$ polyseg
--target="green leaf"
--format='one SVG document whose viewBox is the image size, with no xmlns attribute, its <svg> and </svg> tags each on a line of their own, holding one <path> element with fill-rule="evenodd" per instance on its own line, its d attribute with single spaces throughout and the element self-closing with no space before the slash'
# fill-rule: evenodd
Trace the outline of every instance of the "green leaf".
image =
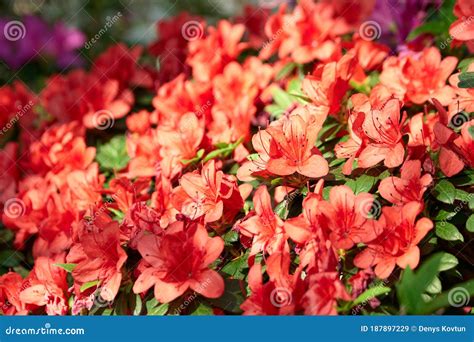
<svg viewBox="0 0 474 342">
<path fill-rule="evenodd" d="M 461 81 L 458 83 L 458 87 L 461 88 L 474 88 L 474 72 L 464 72 L 459 75 L 459 79 Z"/>
<path fill-rule="evenodd" d="M 235 149 L 243 140 L 243 138 L 240 138 L 239 140 L 234 143 L 230 144 L 222 143 L 216 145 L 217 149 L 208 153 L 202 162 L 206 162 L 210 160 L 218 157 L 221 158 L 225 158 L 231 155 L 231 154 Z"/>
<path fill-rule="evenodd" d="M 289 207 L 288 200 L 285 199 L 276 205 L 274 211 L 281 219 L 287 219 L 289 212 Z"/>
<path fill-rule="evenodd" d="M 190 314 L 192 315 L 205 316 L 214 315 L 212 308 L 203 303 L 199 303 L 198 307 Z"/>
<path fill-rule="evenodd" d="M 77 265 L 78 264 L 70 263 L 57 263 L 59 264 L 54 264 L 54 266 L 57 266 L 62 268 L 68 272 L 71 273 Z"/>
<path fill-rule="evenodd" d="M 231 279 L 225 279 L 225 289 L 224 294 L 220 297 L 216 299 L 208 299 L 209 303 L 226 311 L 239 314 L 243 311 L 240 308 L 240 306 L 244 300 L 242 293 L 240 284 L 241 280 Z"/>
<path fill-rule="evenodd" d="M 99 284 L 100 280 L 93 280 L 95 281 L 90 281 L 83 284 L 80 288 L 80 292 L 84 292 L 86 290 Z"/>
<path fill-rule="evenodd" d="M 449 307 L 453 306 L 455 303 L 457 308 L 459 303 L 455 300 L 459 299 L 466 303 L 466 307 L 470 297 L 474 296 L 474 280 L 469 280 L 469 281 L 456 285 L 449 290 L 444 292 L 435 298 L 431 301 L 425 304 L 424 307 L 416 314 L 424 315 L 429 314 L 433 312 L 442 308 Z"/>
<path fill-rule="evenodd" d="M 96 159 L 99 164 L 103 169 L 114 170 L 121 170 L 126 167 L 129 161 L 129 157 L 127 153 L 125 136 L 120 135 L 113 137 L 108 143 L 99 146 L 97 154 Z"/>
<path fill-rule="evenodd" d="M 181 163 L 185 165 L 186 165 L 197 162 L 201 159 L 205 151 L 204 149 L 199 149 L 195 157 L 191 159 L 185 159 L 181 160 Z"/>
<path fill-rule="evenodd" d="M 466 227 L 467 231 L 474 233 L 474 214 L 471 214 L 466 223 Z"/>
<path fill-rule="evenodd" d="M 352 306 L 356 306 L 360 304 L 368 301 L 372 299 L 381 295 L 389 293 L 391 290 L 391 288 L 383 286 L 378 285 L 371 287 L 366 290 L 355 299 Z"/>
<path fill-rule="evenodd" d="M 423 311 L 426 303 L 423 297 L 429 285 L 433 283 L 439 272 L 442 262 L 445 257 L 443 253 L 437 253 L 424 262 L 419 269 L 415 272 L 408 267 L 403 271 L 401 279 L 397 285 L 397 294 L 402 310 L 408 314 L 418 314 Z"/>
<path fill-rule="evenodd" d="M 450 223 L 442 221 L 443 222 L 437 222 L 435 227 L 436 235 L 442 239 L 449 241 L 464 241 L 464 237 L 454 225 Z"/>
<path fill-rule="evenodd" d="M 294 102 L 293 98 L 287 92 L 282 89 L 278 87 L 275 87 L 272 92 L 272 96 L 276 104 L 280 107 L 285 109 L 291 106 Z"/>
<path fill-rule="evenodd" d="M 440 272 L 445 271 L 452 269 L 458 265 L 458 259 L 453 255 L 449 253 L 443 252 L 438 253 L 441 254 L 440 263 L 438 271 Z"/>
<path fill-rule="evenodd" d="M 245 275 L 243 271 L 244 269 L 248 268 L 248 262 L 247 264 L 249 254 L 248 252 L 243 255 L 227 263 L 220 271 L 230 276 L 235 279 L 239 279 L 241 280 L 245 279 Z"/>
<path fill-rule="evenodd" d="M 24 257 L 22 253 L 14 250 L 5 250 L 0 252 L 0 265 L 8 268 L 18 266 L 24 259 Z"/>
<path fill-rule="evenodd" d="M 470 58 L 463 59 L 458 65 L 458 69 L 459 69 L 463 72 L 467 71 L 471 63 L 474 63 L 474 57 L 470 57 Z"/>
<path fill-rule="evenodd" d="M 232 245 L 233 243 L 238 241 L 239 237 L 239 236 L 238 232 L 234 230 L 231 230 L 224 234 L 223 238 L 225 242 L 226 245 Z"/>
<path fill-rule="evenodd" d="M 444 203 L 451 204 L 453 204 L 455 199 L 456 193 L 456 189 L 452 183 L 446 180 L 441 180 L 434 188 L 434 192 L 435 198 Z"/>
<path fill-rule="evenodd" d="M 348 186 L 353 190 L 355 194 L 357 194 L 365 192 L 369 192 L 375 184 L 379 178 L 363 174 L 355 180 L 350 180 L 345 184 Z"/>
<path fill-rule="evenodd" d="M 166 314 L 170 305 L 167 303 L 160 304 L 156 299 L 157 298 L 153 298 L 146 303 L 147 315 L 152 316 L 162 316 Z"/>
<path fill-rule="evenodd" d="M 291 63 L 286 64 L 277 74 L 275 78 L 278 81 L 286 77 L 287 76 L 296 68 L 297 64 L 293 62 L 289 62 Z"/>
<path fill-rule="evenodd" d="M 440 280 L 439 277 L 435 277 L 433 280 L 433 282 L 427 286 L 426 291 L 431 294 L 436 294 L 441 293 L 442 289 L 442 285 Z"/>
<path fill-rule="evenodd" d="M 132 309 L 133 307 L 133 315 L 136 316 L 140 315 L 143 307 L 143 303 L 141 298 L 139 294 L 137 294 L 133 297 Z"/>
</svg>

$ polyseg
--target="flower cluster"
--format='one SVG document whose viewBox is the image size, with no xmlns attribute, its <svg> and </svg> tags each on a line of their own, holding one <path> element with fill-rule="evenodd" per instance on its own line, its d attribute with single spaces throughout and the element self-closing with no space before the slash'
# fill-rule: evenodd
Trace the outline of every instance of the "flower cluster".
<svg viewBox="0 0 474 342">
<path fill-rule="evenodd" d="M 403 293 L 407 283 L 419 274 L 412 272 L 437 250 L 453 260 L 473 229 L 471 192 L 474 181 L 474 89 L 471 83 L 474 63 L 459 60 L 474 40 L 471 22 L 461 23 L 474 15 L 474 7 L 462 0 L 456 2 L 452 54 L 444 56 L 429 38 L 398 53 L 360 30 L 373 18 L 374 1 L 359 2 L 357 9 L 347 11 L 344 2 L 301 0 L 293 8 L 284 3 L 273 13 L 268 9 L 248 7 L 243 16 L 208 26 L 202 18 L 184 14 L 158 24 L 159 39 L 146 48 L 118 43 L 96 57 L 90 69 L 78 69 L 49 77 L 38 95 L 20 81 L 0 87 L 0 126 L 13 122 L 15 128 L 1 130 L 0 173 L 1 236 L 7 245 L 0 269 L 0 314 L 178 314 L 322 315 L 347 314 L 355 306 L 359 312 L 393 312 L 398 306 L 410 311 Z M 442 289 L 438 273 L 451 267 L 443 264 L 426 285 L 419 302 L 434 301 Z M 370 295 L 372 283 L 383 280 L 383 290 Z M 143 57 L 159 59 L 160 69 L 150 66 Z M 458 269 L 456 277 L 468 277 L 473 273 Z M 465 260 L 472 265 L 474 257 L 465 251 Z M 455 201 L 462 209 L 452 212 Z"/>
</svg>

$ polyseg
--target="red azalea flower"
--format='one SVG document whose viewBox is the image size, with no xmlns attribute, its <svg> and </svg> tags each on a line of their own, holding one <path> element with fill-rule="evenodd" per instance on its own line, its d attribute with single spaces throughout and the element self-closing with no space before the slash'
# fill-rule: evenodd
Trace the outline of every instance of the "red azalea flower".
<svg viewBox="0 0 474 342">
<path fill-rule="evenodd" d="M 319 64 L 311 75 L 305 77 L 302 84 L 302 89 L 312 101 L 313 105 L 317 106 L 317 111 L 323 115 L 331 115 L 338 116 L 343 98 L 349 89 L 349 81 L 358 73 L 363 73 L 354 54 L 350 52 L 341 58 L 338 62 L 332 62 L 325 64 Z"/>
<path fill-rule="evenodd" d="M 111 79 L 109 80 L 103 80 L 95 75 L 86 73 L 82 70 L 76 70 L 64 76 L 58 75 L 51 77 L 41 95 L 42 103 L 47 111 L 51 115 L 60 122 L 78 121 L 88 128 L 100 127 L 110 124 L 112 120 L 121 118 L 129 112 L 134 101 L 133 93 L 128 89 L 121 91 L 119 81 Z"/>
<path fill-rule="evenodd" d="M 13 272 L 9 272 L 0 276 L 0 312 L 4 315 L 26 315 L 27 311 L 25 308 L 25 304 L 20 300 L 19 296 L 22 286 L 23 281 L 22 277 L 18 274 Z"/>
<path fill-rule="evenodd" d="M 283 229 L 283 222 L 273 211 L 271 199 L 266 186 L 262 185 L 257 190 L 254 195 L 253 200 L 255 213 L 241 222 L 237 224 L 237 228 L 242 235 L 253 238 L 252 247 L 249 255 L 253 255 L 261 251 L 265 251 L 271 254 L 280 247 L 282 243 L 286 238 Z"/>
<path fill-rule="evenodd" d="M 192 68 L 192 73 L 195 80 L 199 82 L 209 82 L 217 75 L 222 72 L 223 68 L 230 62 L 236 59 L 241 52 L 249 45 L 249 44 L 240 42 L 245 30 L 245 26 L 241 24 L 232 25 L 229 21 L 221 20 L 216 27 L 209 27 L 206 38 L 201 39 L 191 40 L 188 45 L 189 53 L 187 58 L 187 62 Z M 204 27 L 201 26 L 196 29 L 203 31 Z"/>
<path fill-rule="evenodd" d="M 270 144 L 269 159 L 265 168 L 271 173 L 282 176 L 290 175 L 296 172 L 307 177 L 314 178 L 325 176 L 328 172 L 328 163 L 320 154 L 316 148 L 315 144 L 320 127 L 319 123 L 310 117 L 306 122 L 300 114 L 293 114 L 288 117 L 283 117 L 269 126 L 266 130 L 272 139 Z"/>
<path fill-rule="evenodd" d="M 0 150 L 0 174 L 2 175 L 0 178 L 0 208 L 9 198 L 14 198 L 16 193 L 19 179 L 19 171 L 16 161 L 18 157 L 18 144 L 11 142 L 6 144 L 4 148 Z"/>
<path fill-rule="evenodd" d="M 39 307 L 44 307 L 47 315 L 65 315 L 68 310 L 68 299 L 66 296 L 68 286 L 66 278 L 67 274 L 65 270 L 55 265 L 64 261 L 63 257 L 59 256 L 53 259 L 45 257 L 40 257 L 36 258 L 34 268 L 22 284 L 19 296 L 20 300 L 25 304 L 28 310 L 35 310 Z"/>
<path fill-rule="evenodd" d="M 185 174 L 180 178 L 180 186 L 173 190 L 172 200 L 174 207 L 178 209 L 181 213 L 193 220 L 197 219 L 204 216 L 204 223 L 217 221 L 223 217 L 225 222 L 230 222 L 238 211 L 242 208 L 243 202 L 237 187 L 234 177 L 224 174 L 222 170 L 217 170 L 214 160 L 211 160 L 204 165 L 200 173 L 196 171 Z"/>
<path fill-rule="evenodd" d="M 105 81 L 111 79 L 119 81 L 119 87 L 122 91 L 129 86 L 134 87 L 140 86 L 146 88 L 153 88 L 153 79 L 151 73 L 143 68 L 138 62 L 139 59 L 142 53 L 142 48 L 138 46 L 128 49 L 126 45 L 122 43 L 117 43 L 109 48 L 95 59 L 92 71 L 100 79 Z"/>
<path fill-rule="evenodd" d="M 384 207 L 379 222 L 384 231 L 374 240 L 368 244 L 366 249 L 359 253 L 354 260 L 354 263 L 357 267 L 364 268 L 375 266 L 375 272 L 378 277 L 384 279 L 388 277 L 393 271 L 396 265 L 404 269 L 408 266 L 412 269 L 416 268 L 419 262 L 420 252 L 418 244 L 433 227 L 433 222 L 429 219 L 424 217 L 416 221 L 416 218 L 422 209 L 422 205 L 418 202 L 410 202 L 402 206 L 390 207 Z"/>
<path fill-rule="evenodd" d="M 327 218 L 328 226 L 331 231 L 330 238 L 335 248 L 348 250 L 358 243 L 366 243 L 375 239 L 380 232 L 380 228 L 376 221 L 370 219 L 369 215 L 374 200 L 372 195 L 368 193 L 361 193 L 356 196 L 348 186 L 342 185 L 332 187 L 329 194 L 329 202 L 323 201 L 319 204 L 321 213 Z"/>
<path fill-rule="evenodd" d="M 326 272 L 314 274 L 309 276 L 309 287 L 303 298 L 303 305 L 305 308 L 305 314 L 310 315 L 337 315 L 337 300 L 339 299 L 347 301 L 351 301 L 351 297 L 347 292 L 343 284 L 340 280 L 338 272 Z"/>
<path fill-rule="evenodd" d="M 432 178 L 430 174 L 421 175 L 421 162 L 418 160 L 407 160 L 401 168 L 401 178 L 397 177 L 389 177 L 382 180 L 378 188 L 380 195 L 390 202 L 397 205 L 403 205 L 412 201 L 417 201 L 423 204 L 423 195 L 427 188 L 432 182 Z"/>
<path fill-rule="evenodd" d="M 162 236 L 158 236 L 150 234 L 143 236 L 138 243 L 138 249 L 147 265 L 134 284 L 133 291 L 139 294 L 154 286 L 155 298 L 162 303 L 168 303 L 180 296 L 189 288 L 208 298 L 217 298 L 221 296 L 224 290 L 224 282 L 222 278 L 216 271 L 209 269 L 210 264 L 214 262 L 220 255 L 224 247 L 224 241 L 219 237 L 210 238 L 205 228 L 199 224 L 193 224 L 188 227 L 182 222 L 175 222 L 167 229 Z"/>
<path fill-rule="evenodd" d="M 453 88 L 446 84 L 446 81 L 457 65 L 458 58 L 450 56 L 442 60 L 439 50 L 435 47 L 425 48 L 418 56 L 393 57 L 389 57 L 384 63 L 382 72 L 380 76 L 380 82 L 388 88 L 398 99 L 416 104 L 423 104 L 432 98 L 436 98 L 444 105 L 448 105 L 455 96 Z"/>
<path fill-rule="evenodd" d="M 100 289 L 100 296 L 106 301 L 112 301 L 116 296 L 121 284 L 122 276 L 121 269 L 127 259 L 127 255 L 120 245 L 119 227 L 118 222 L 112 220 L 102 211 L 92 211 L 92 216 L 89 218 L 85 217 L 81 223 L 81 227 L 78 235 L 78 239 L 72 247 L 67 256 L 67 262 L 77 264 L 72 272 L 75 284 L 77 296 L 82 291 L 78 290 L 87 282 L 99 281 L 96 286 Z"/>
<path fill-rule="evenodd" d="M 458 18 L 455 22 L 451 24 L 449 31 L 450 35 L 457 40 L 462 41 L 466 41 L 471 52 L 473 51 L 474 47 L 474 21 L 471 19 L 474 15 L 474 6 L 471 0 L 457 0 L 454 9 L 454 15 Z"/>
</svg>

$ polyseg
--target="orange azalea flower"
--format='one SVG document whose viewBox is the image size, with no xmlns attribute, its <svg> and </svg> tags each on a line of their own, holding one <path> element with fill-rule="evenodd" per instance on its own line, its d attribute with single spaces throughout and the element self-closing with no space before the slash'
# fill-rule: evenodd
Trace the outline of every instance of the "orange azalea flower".
<svg viewBox="0 0 474 342">
<path fill-rule="evenodd" d="M 270 159 L 267 161 L 266 168 L 271 173 L 282 176 L 290 175 L 296 172 L 302 175 L 312 178 L 316 178 L 324 176 L 328 173 L 328 163 L 320 154 L 315 145 L 320 127 L 319 123 L 311 117 L 306 122 L 300 114 L 293 114 L 288 117 L 284 116 L 279 120 L 271 124 L 266 130 L 272 139 L 271 141 L 269 155 Z"/>
<path fill-rule="evenodd" d="M 322 273 L 317 273 L 309 276 L 309 288 L 303 298 L 303 307 L 305 307 L 305 314 L 310 315 L 337 315 L 337 300 L 339 299 L 347 301 L 351 301 L 351 297 L 347 292 L 342 282 L 340 281 L 338 272 L 324 272 Z"/>
<path fill-rule="evenodd" d="M 224 282 L 222 278 L 216 271 L 209 269 L 209 265 L 219 257 L 224 247 L 224 241 L 219 237 L 210 238 L 205 228 L 199 224 L 193 224 L 189 226 L 182 222 L 175 222 L 166 230 L 162 236 L 156 236 L 151 234 L 143 236 L 138 243 L 138 249 L 143 258 L 143 262 L 146 263 L 145 268 L 136 281 L 133 288 L 134 293 L 143 293 L 153 286 L 155 297 L 160 303 L 168 303 L 180 296 L 189 288 L 208 298 L 216 298 L 221 296 L 224 290 Z"/>
<path fill-rule="evenodd" d="M 203 140 L 205 131 L 204 122 L 197 117 L 194 113 L 190 112 L 180 117 L 176 124 L 176 128 L 164 126 L 160 126 L 157 131 L 157 142 L 161 145 L 160 154 L 162 158 L 166 158 L 173 157 L 177 162 L 194 158 Z"/>
<path fill-rule="evenodd" d="M 416 104 L 422 104 L 428 101 L 432 98 L 437 98 L 444 105 L 449 105 L 455 96 L 454 90 L 451 86 L 446 85 L 446 81 L 456 67 L 458 61 L 456 57 L 451 56 L 441 60 L 441 55 L 439 51 L 435 46 L 424 50 L 417 55 L 413 56 L 397 57 L 389 57 L 384 63 L 382 72 L 380 76 L 380 82 L 388 88 L 398 99 Z"/>
<path fill-rule="evenodd" d="M 354 36 L 355 42 L 353 48 L 355 55 L 360 66 L 366 71 L 374 70 L 379 68 L 387 57 L 390 51 L 389 47 L 385 45 L 379 44 L 373 41 L 369 41 L 359 38 L 361 37 Z"/>
<path fill-rule="evenodd" d="M 241 24 L 232 25 L 229 21 L 222 20 L 218 23 L 216 28 L 212 27 L 208 28 L 207 37 L 190 41 L 188 45 L 189 53 L 187 58 L 187 62 L 192 68 L 193 77 L 199 82 L 209 82 L 218 74 L 222 71 L 226 64 L 236 59 L 240 54 L 249 44 L 240 42 L 245 30 L 245 26 Z M 197 30 L 205 30 L 202 26 Z"/>
<path fill-rule="evenodd" d="M 376 109 L 367 113 L 363 123 L 362 128 L 367 139 L 367 146 L 361 150 L 358 160 L 358 167 L 367 168 L 375 165 L 379 162 L 383 160 L 386 167 L 398 167 L 403 161 L 405 151 L 402 140 L 402 127 L 404 119 L 400 117 L 400 104 L 398 100 L 393 99 L 388 101 L 380 111 Z"/>
<path fill-rule="evenodd" d="M 38 141 L 33 142 L 29 149 L 29 160 L 26 166 L 35 173 L 41 175 L 45 175 L 48 173 L 55 183 L 59 186 L 65 182 L 65 175 L 74 170 L 85 170 L 91 165 L 95 157 L 95 147 L 87 147 L 85 140 L 85 129 L 76 121 L 65 124 L 57 124 L 50 127 L 41 137 Z"/>
<path fill-rule="evenodd" d="M 153 106 L 157 109 L 152 114 L 150 119 L 152 124 L 158 124 L 173 127 L 179 120 L 181 116 L 189 112 L 194 112 L 199 119 L 203 119 L 206 123 L 210 118 L 211 109 L 213 104 L 213 98 L 211 90 L 211 83 L 197 83 L 190 80 L 186 80 L 185 75 L 182 74 L 171 81 L 161 86 L 152 101 Z"/>
<path fill-rule="evenodd" d="M 0 150 L 0 175 L 1 173 L 0 182 L 0 208 L 4 202 L 11 198 L 15 197 L 17 191 L 17 187 L 19 178 L 19 170 L 16 161 L 18 157 L 18 144 L 11 142 L 6 144 L 4 148 Z"/>
<path fill-rule="evenodd" d="M 2 130 L 6 128 L 10 129 L 10 121 L 12 126 L 19 120 L 21 120 L 22 124 L 28 127 L 33 126 L 34 118 L 31 114 L 33 114 L 33 108 L 37 101 L 33 94 L 28 89 L 25 84 L 19 81 L 14 81 L 12 85 L 5 85 L 0 87 L 0 138 L 6 133 Z"/>
<path fill-rule="evenodd" d="M 338 144 L 335 149 L 337 157 L 350 157 L 343 169 L 344 173 L 350 174 L 352 167 L 352 161 L 358 158 L 358 167 L 365 168 L 371 167 L 383 160 L 385 166 L 390 168 L 399 166 L 403 162 L 405 151 L 402 139 L 402 130 L 404 118 L 400 119 L 400 104 L 398 100 L 393 99 L 386 102 L 384 106 L 380 109 L 372 108 L 364 112 L 352 113 L 349 121 L 351 137 L 348 141 Z"/>
<path fill-rule="evenodd" d="M 234 177 L 224 174 L 222 170 L 217 170 L 214 159 L 204 165 L 200 173 L 197 171 L 185 174 L 180 178 L 180 186 L 173 190 L 172 199 L 172 203 L 182 214 L 191 219 L 194 220 L 204 216 L 204 223 L 217 221 L 223 217 L 225 222 L 230 222 L 243 205 L 243 201 L 238 190 Z"/>
<path fill-rule="evenodd" d="M 358 243 L 366 243 L 375 239 L 380 232 L 380 228 L 376 222 L 368 217 L 374 201 L 372 194 L 366 193 L 362 193 L 355 196 L 353 192 L 348 186 L 342 185 L 332 187 L 329 194 L 329 202 L 323 200 L 319 204 L 321 213 L 327 218 L 328 226 L 331 232 L 329 236 L 335 248 L 348 250 Z"/>
<path fill-rule="evenodd" d="M 323 201 L 322 193 L 324 184 L 324 180 L 319 180 L 315 188 L 314 192 L 309 194 L 303 201 L 303 213 L 296 217 L 286 220 L 284 224 L 285 231 L 293 241 L 302 246 L 302 248 L 299 254 L 300 258 L 300 268 L 308 267 L 316 272 L 324 272 L 337 269 L 338 259 L 335 249 L 330 242 L 329 236 L 330 232 L 327 220 L 322 211 L 323 207 L 320 205 Z"/>
<path fill-rule="evenodd" d="M 285 239 L 285 235 L 283 229 L 283 221 L 274 213 L 272 208 L 271 199 L 266 186 L 262 185 L 257 190 L 254 195 L 253 200 L 255 213 L 236 225 L 236 227 L 242 235 L 253 238 L 252 247 L 249 255 L 253 255 L 261 251 L 265 251 L 271 254 L 279 248 Z"/>
<path fill-rule="evenodd" d="M 380 225 L 384 231 L 374 240 L 368 244 L 366 249 L 359 253 L 354 260 L 354 263 L 357 267 L 364 268 L 375 266 L 375 274 L 380 278 L 385 279 L 392 273 L 396 265 L 404 269 L 408 266 L 412 269 L 416 268 L 419 262 L 420 256 L 420 251 L 417 245 L 433 227 L 433 222 L 429 219 L 424 217 L 416 221 L 416 218 L 422 210 L 422 204 L 418 202 L 410 202 L 402 206 L 386 207 L 382 208 L 382 214 L 379 220 Z"/>
<path fill-rule="evenodd" d="M 135 46 L 130 49 L 123 43 L 117 43 L 109 48 L 95 59 L 92 71 L 96 74 L 98 78 L 104 80 L 113 79 L 118 81 L 121 90 L 125 89 L 127 86 L 134 87 L 140 86 L 147 88 L 153 88 L 153 79 L 151 73 L 138 64 L 138 60 L 142 53 L 142 48 L 139 46 Z"/>
<path fill-rule="evenodd" d="M 27 311 L 25 308 L 25 304 L 20 300 L 19 295 L 22 285 L 23 281 L 22 277 L 18 274 L 13 272 L 9 272 L 0 276 L 0 313 L 3 315 L 26 315 Z"/>
<path fill-rule="evenodd" d="M 21 287 L 19 297 L 22 303 L 26 304 L 27 310 L 35 310 L 40 307 L 45 307 L 45 310 L 48 315 L 65 315 L 68 310 L 68 301 L 66 295 L 68 286 L 66 278 L 67 274 L 65 270 L 55 265 L 64 261 L 63 257 L 59 256 L 53 259 L 42 257 L 36 258 L 34 267 L 28 276 L 24 281 Z"/>
<path fill-rule="evenodd" d="M 358 70 L 363 73 L 359 66 L 354 54 L 348 53 L 341 58 L 338 62 L 333 62 L 318 65 L 312 75 L 305 77 L 302 84 L 302 89 L 312 101 L 317 108 L 319 113 L 323 115 L 333 115 L 337 116 L 341 106 L 344 97 L 349 89 L 349 81 Z"/>
<path fill-rule="evenodd" d="M 76 293 L 79 297 L 81 293 L 80 289 L 84 284 L 89 282 L 98 281 L 97 288 L 100 289 L 100 296 L 106 301 L 112 301 L 115 297 L 120 287 L 122 276 L 121 269 L 127 259 L 127 255 L 120 245 L 119 236 L 119 226 L 118 222 L 114 221 L 103 211 L 93 211 L 90 218 L 84 218 L 79 229 L 78 238 L 67 255 L 67 262 L 77 264 L 72 272 L 75 284 Z"/>
<path fill-rule="evenodd" d="M 468 113 L 474 112 L 474 88 L 458 88 L 459 81 L 459 77 L 460 73 L 456 73 L 449 78 L 449 83 L 453 86 L 457 96 L 451 103 L 449 106 L 449 112 L 452 114 L 456 114 L 460 112 L 464 111 Z M 474 63 L 471 63 L 468 68 L 466 72 L 474 72 Z M 472 21 L 474 24 L 474 19 Z"/>
<path fill-rule="evenodd" d="M 191 69 L 185 63 L 187 55 L 188 45 L 188 41 L 183 33 L 183 28 L 189 22 L 198 22 L 204 30 L 205 24 L 202 18 L 191 15 L 185 12 L 178 15 L 167 20 L 160 20 L 156 26 L 157 40 L 151 43 L 149 50 L 150 54 L 159 58 L 160 68 L 158 75 L 159 80 L 161 84 L 168 82 L 182 73 L 189 74 Z M 199 33 L 195 35 L 198 37 Z"/>
<path fill-rule="evenodd" d="M 441 170 L 446 176 L 450 177 L 462 171 L 465 165 L 474 166 L 474 159 L 472 155 L 471 149 L 473 146 L 473 141 L 472 136 L 469 131 L 469 127 L 472 127 L 472 120 L 463 124 L 461 130 L 461 136 L 448 127 L 449 121 L 456 120 L 453 115 L 450 120 L 447 112 L 436 99 L 433 99 L 440 116 L 440 120 L 435 123 L 434 130 L 435 137 L 437 142 L 440 146 L 439 155 L 439 166 Z"/>
<path fill-rule="evenodd" d="M 213 84 L 213 91 L 215 100 L 215 104 L 212 108 L 212 122 L 209 131 L 209 136 L 214 144 L 221 142 L 229 143 L 234 142 L 241 138 L 247 139 L 249 137 L 251 120 L 255 117 L 256 108 L 254 104 L 259 90 L 256 78 L 252 72 L 244 69 L 241 65 L 236 62 L 231 62 L 224 68 L 223 73 L 214 77 Z"/>
<path fill-rule="evenodd" d="M 311 0 L 303 0 L 298 3 L 292 14 L 285 14 L 286 7 L 282 5 L 278 13 L 274 14 L 267 23 L 265 29 L 269 41 L 265 43 L 260 53 L 260 58 L 267 59 L 277 51 L 280 59 L 290 55 L 293 60 L 298 63 L 306 63 L 316 59 L 323 61 L 328 61 L 341 54 L 341 50 L 339 40 L 339 36 L 350 32 L 351 27 L 347 23 L 343 17 L 337 15 L 332 4 L 326 3 L 315 3 Z"/>
<path fill-rule="evenodd" d="M 397 177 L 389 177 L 382 180 L 378 188 L 380 195 L 390 202 L 397 205 L 403 205 L 412 201 L 417 201 L 423 204 L 423 195 L 427 188 L 432 182 L 432 178 L 430 174 L 421 175 L 421 161 L 417 160 L 407 160 L 401 168 L 401 178 Z"/>
<path fill-rule="evenodd" d="M 474 51 L 474 20 L 472 20 L 474 13 L 474 5 L 471 0 L 457 0 L 454 9 L 454 15 L 458 18 L 455 22 L 451 24 L 449 31 L 450 35 L 457 40 L 462 41 L 466 41 L 469 48 L 471 52 Z"/>
<path fill-rule="evenodd" d="M 60 122 L 67 122 L 76 120 L 82 123 L 86 128 L 92 128 L 100 126 L 104 124 L 104 119 L 110 122 L 114 119 L 122 118 L 129 112 L 134 101 L 133 93 L 128 89 L 121 91 L 118 80 L 103 80 L 92 74 L 88 74 L 81 70 L 71 72 L 65 76 L 57 75 L 49 79 L 46 86 L 41 95 L 41 101 L 48 113 L 54 117 Z"/>
</svg>

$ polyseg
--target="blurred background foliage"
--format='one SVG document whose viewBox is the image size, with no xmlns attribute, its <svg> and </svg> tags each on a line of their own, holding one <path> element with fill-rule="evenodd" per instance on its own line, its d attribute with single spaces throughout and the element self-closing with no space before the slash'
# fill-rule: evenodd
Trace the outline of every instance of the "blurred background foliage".
<svg viewBox="0 0 474 342">
<path fill-rule="evenodd" d="M 113 43 L 124 42 L 131 46 L 138 44 L 146 46 L 157 37 L 156 23 L 161 20 L 178 14 L 183 11 L 202 16 L 211 24 L 222 18 L 239 15 L 246 4 L 257 4 L 258 0 L 95 0 L 1 0 L 0 5 L 0 17 L 5 20 L 20 20 L 27 16 L 39 17 L 50 25 L 61 22 L 67 27 L 76 29 L 84 33 L 87 41 L 96 35 L 106 24 L 108 20 L 119 14 L 121 19 L 114 23 L 100 39 L 89 49 L 83 48 L 78 52 L 82 55 L 83 63 L 86 65 Z M 32 84 L 33 88 L 41 88 L 42 84 L 38 74 L 46 75 L 64 71 L 54 63 L 50 63 L 47 58 L 39 58 L 33 63 L 29 63 L 22 68 L 17 70 L 0 61 L 0 83 L 10 83 L 17 78 Z"/>
</svg>

